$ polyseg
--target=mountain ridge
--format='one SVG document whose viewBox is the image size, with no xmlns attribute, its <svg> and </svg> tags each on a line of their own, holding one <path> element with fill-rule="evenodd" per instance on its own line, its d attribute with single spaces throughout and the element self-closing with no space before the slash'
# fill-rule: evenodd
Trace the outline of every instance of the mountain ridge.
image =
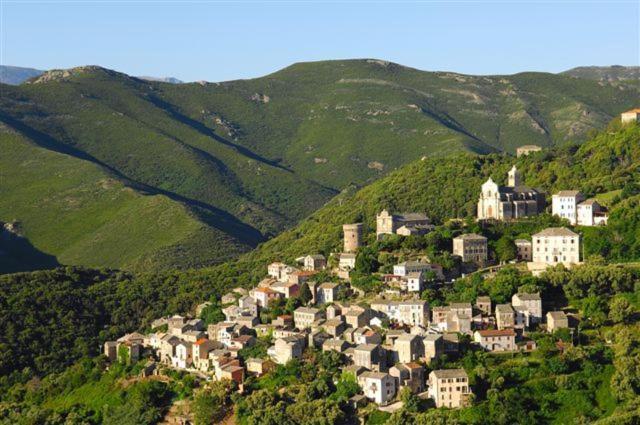
<svg viewBox="0 0 640 425">
<path fill-rule="evenodd" d="M 206 216 L 203 220 L 207 228 L 225 232 L 230 239 L 239 241 L 248 249 L 295 225 L 348 186 L 364 186 L 420 157 L 442 157 L 455 152 L 492 153 L 510 151 L 523 144 L 536 144 L 546 147 L 585 140 L 589 132 L 603 127 L 622 110 L 635 106 L 640 88 L 543 73 L 525 73 L 512 76 L 469 76 L 447 72 L 431 73 L 380 60 L 347 60 L 298 63 L 262 78 L 216 83 L 172 84 L 145 80 L 95 65 L 48 72 L 20 86 L 4 85 L 0 99 L 0 121 L 47 149 L 58 149 L 110 169 L 116 178 L 142 193 L 159 193 Z M 210 259 L 201 264 L 211 265 L 226 258 L 223 247 L 210 253 Z M 57 255 L 41 244 L 36 231 L 29 242 L 49 255 Z M 7 221 L 16 218 L 0 215 L 0 220 Z"/>
</svg>

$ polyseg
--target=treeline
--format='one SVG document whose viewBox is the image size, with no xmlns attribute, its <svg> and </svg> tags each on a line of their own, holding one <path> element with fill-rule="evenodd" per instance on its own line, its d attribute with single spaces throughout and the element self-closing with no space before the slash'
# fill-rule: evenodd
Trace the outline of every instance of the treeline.
<svg viewBox="0 0 640 425">
<path fill-rule="evenodd" d="M 102 341 L 116 338 L 128 332 L 142 329 L 161 315 L 190 312 L 197 303 L 220 296 L 224 284 L 214 279 L 207 270 L 181 272 L 177 271 L 134 275 L 126 272 L 69 267 L 43 271 L 0 276 L 0 375 L 0 389 L 13 381 L 12 376 L 23 379 L 27 376 L 42 375 L 60 370 L 85 356 L 94 356 L 100 352 Z"/>
</svg>

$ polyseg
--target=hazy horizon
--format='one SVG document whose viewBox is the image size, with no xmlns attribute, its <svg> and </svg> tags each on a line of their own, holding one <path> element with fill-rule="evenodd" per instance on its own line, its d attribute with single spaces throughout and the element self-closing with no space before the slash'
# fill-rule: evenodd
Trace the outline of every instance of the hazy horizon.
<svg viewBox="0 0 640 425">
<path fill-rule="evenodd" d="M 640 65 L 640 5 L 634 1 L 600 2 L 539 2 L 420 1 L 395 3 L 375 2 L 249 2 L 189 1 L 183 4 L 170 1 L 26 1 L 4 0 L 0 5 L 0 18 L 2 22 L 0 64 L 48 70 L 87 65 L 97 65 L 138 76 L 174 77 L 184 81 L 224 81 L 258 77 L 269 74 L 297 62 L 367 58 L 386 60 L 425 71 L 445 71 L 477 75 L 499 75 L 530 71 L 558 73 L 578 66 Z"/>
</svg>

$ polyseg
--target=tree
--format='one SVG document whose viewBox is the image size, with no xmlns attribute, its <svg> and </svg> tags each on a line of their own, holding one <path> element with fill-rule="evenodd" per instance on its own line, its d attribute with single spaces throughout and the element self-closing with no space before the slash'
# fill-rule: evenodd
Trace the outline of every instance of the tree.
<svg viewBox="0 0 640 425">
<path fill-rule="evenodd" d="M 300 288 L 298 297 L 300 301 L 303 305 L 306 305 L 313 299 L 311 291 L 307 282 L 304 282 L 301 286 Z"/>
<path fill-rule="evenodd" d="M 515 259 L 517 255 L 517 249 L 515 244 L 511 238 L 507 236 L 503 236 L 497 241 L 495 249 L 499 261 L 504 263 L 505 262 Z"/>
<path fill-rule="evenodd" d="M 404 387 L 400 393 L 400 399 L 403 403 L 403 408 L 408 412 L 414 413 L 418 412 L 419 408 L 419 403 L 420 401 L 418 397 L 412 392 L 410 388 Z"/>
<path fill-rule="evenodd" d="M 365 274 L 369 274 L 374 272 L 378 270 L 379 266 L 377 256 L 377 252 L 371 247 L 360 247 L 358 253 L 356 257 L 355 270 L 361 273 Z"/>
<path fill-rule="evenodd" d="M 634 308 L 627 299 L 623 296 L 619 295 L 612 298 L 609 303 L 609 319 L 615 323 L 629 323 L 634 313 Z"/>
</svg>

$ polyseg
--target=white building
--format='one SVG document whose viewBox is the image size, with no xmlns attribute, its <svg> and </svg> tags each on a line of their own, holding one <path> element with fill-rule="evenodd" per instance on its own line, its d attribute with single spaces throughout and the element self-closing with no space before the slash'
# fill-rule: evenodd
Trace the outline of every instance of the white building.
<svg viewBox="0 0 640 425">
<path fill-rule="evenodd" d="M 485 220 L 489 219 L 500 220 L 508 220 L 537 215 L 542 209 L 544 202 L 544 196 L 534 189 L 522 185 L 520 173 L 514 165 L 508 174 L 508 186 L 498 186 L 490 177 L 482 186 L 477 208 L 477 215 L 479 220 Z"/>
<path fill-rule="evenodd" d="M 423 276 L 423 272 L 414 272 L 406 275 L 404 278 L 406 281 L 406 287 L 408 292 L 418 292 L 422 291 L 424 282 Z"/>
<path fill-rule="evenodd" d="M 577 224 L 578 204 L 584 200 L 584 196 L 579 191 L 573 190 L 562 190 L 552 196 L 552 214 L 568 220 L 572 226 Z"/>
<path fill-rule="evenodd" d="M 512 296 L 512 303 L 513 307 L 525 307 L 528 316 L 531 323 L 540 323 L 542 320 L 542 300 L 539 293 L 532 294 L 526 293 L 517 293 Z"/>
<path fill-rule="evenodd" d="M 372 401 L 380 405 L 386 405 L 395 397 L 396 391 L 396 383 L 395 379 L 387 373 L 379 372 L 373 372 L 369 371 L 363 373 L 358 376 L 358 383 L 362 389 L 365 396 Z"/>
<path fill-rule="evenodd" d="M 606 225 L 608 221 L 608 215 L 606 209 L 599 204 L 596 199 L 588 199 L 580 203 L 577 210 L 577 224 L 583 226 L 593 226 Z"/>
<path fill-rule="evenodd" d="M 339 270 L 345 271 L 349 271 L 355 269 L 356 258 L 356 254 L 350 253 L 342 253 L 340 254 L 339 255 Z"/>
</svg>

